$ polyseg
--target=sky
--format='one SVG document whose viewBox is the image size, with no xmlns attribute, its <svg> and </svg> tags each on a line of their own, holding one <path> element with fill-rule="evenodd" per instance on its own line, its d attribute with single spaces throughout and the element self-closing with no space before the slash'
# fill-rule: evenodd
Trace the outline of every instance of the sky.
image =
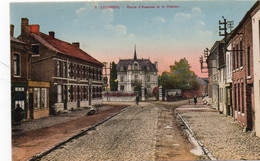
<svg viewBox="0 0 260 161">
<path fill-rule="evenodd" d="M 30 24 L 39 24 L 41 32 L 48 34 L 49 31 L 55 31 L 56 38 L 69 42 L 80 42 L 81 48 L 97 59 L 102 62 L 113 62 L 118 63 L 119 59 L 128 59 L 133 58 L 134 50 L 134 44 L 136 44 L 138 58 L 150 58 L 152 62 L 158 61 L 159 65 L 159 74 L 164 71 L 169 71 L 169 66 L 180 59 L 186 57 L 191 65 L 192 69 L 198 76 L 207 77 L 207 74 L 200 73 L 199 56 L 203 54 L 203 51 L 206 47 L 211 48 L 215 41 L 222 39 L 218 34 L 218 22 L 224 16 L 229 20 L 233 20 L 235 28 L 246 13 L 257 0 L 194 0 L 164 1 L 138 1 L 116 2 L 95 2 L 95 0 L 89 0 L 90 2 L 67 2 L 49 3 L 45 2 L 39 3 L 39 0 L 25 0 L 31 3 L 25 3 L 20 0 L 0 0 L 0 46 L 1 50 L 0 65 L 0 103 L 3 107 L 0 116 L 0 126 L 5 133 L 1 134 L 0 141 L 0 155 L 3 160 L 11 160 L 11 125 L 10 108 L 5 108 L 10 106 L 10 85 L 10 35 L 9 33 L 10 23 L 15 25 L 15 37 L 20 36 L 20 30 L 21 18 L 28 18 Z M 153 6 L 156 8 L 138 8 L 140 6 Z M 126 8 L 127 6 L 137 6 L 137 8 Z M 114 6 L 114 9 L 109 8 L 105 9 L 109 6 Z M 167 6 L 173 6 L 173 8 L 167 8 Z"/>
<path fill-rule="evenodd" d="M 85 51 L 101 62 L 113 62 L 118 63 L 119 59 L 133 59 L 135 43 L 138 58 L 149 58 L 153 62 L 158 61 L 159 75 L 164 71 L 169 71 L 169 66 L 180 59 L 186 57 L 190 64 L 192 69 L 198 76 L 207 77 L 207 74 L 200 72 L 199 56 L 202 55 L 205 48 L 211 48 L 215 41 L 222 39 L 219 35 L 218 22 L 223 20 L 222 15 L 228 20 L 234 21 L 235 28 L 248 10 L 252 7 L 256 0 L 248 1 L 240 1 L 234 0 L 222 1 L 214 1 L 141 1 L 109 2 L 83 2 L 21 3 L 10 3 L 10 23 L 15 25 L 15 37 L 20 36 L 20 30 L 21 18 L 29 18 L 29 24 L 39 24 L 41 32 L 48 34 L 49 31 L 54 31 L 56 38 L 69 42 L 80 42 L 80 47 Z M 154 8 L 142 8 L 142 6 L 156 7 Z"/>
</svg>

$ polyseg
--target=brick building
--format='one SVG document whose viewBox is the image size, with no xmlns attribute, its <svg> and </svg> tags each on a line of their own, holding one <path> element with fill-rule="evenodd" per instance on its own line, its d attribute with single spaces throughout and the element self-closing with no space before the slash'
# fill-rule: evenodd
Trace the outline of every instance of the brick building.
<svg viewBox="0 0 260 161">
<path fill-rule="evenodd" d="M 39 81 L 46 81 L 50 82 L 50 102 L 51 112 L 54 112 L 73 109 L 102 103 L 102 70 L 103 64 L 84 51 L 80 49 L 80 43 L 70 43 L 57 39 L 54 32 L 50 31 L 48 35 L 40 32 L 40 25 L 29 25 L 29 20 L 26 18 L 22 18 L 21 27 L 21 35 L 17 38 L 27 43 L 32 45 L 32 50 L 38 53 L 38 56 L 33 58 L 31 63 L 32 67 L 32 79 Z"/>
<path fill-rule="evenodd" d="M 248 11 L 239 24 L 233 31 L 231 35 L 232 61 L 232 77 L 233 93 L 233 97 L 234 116 L 240 126 L 248 130 L 255 130 L 255 117 L 254 94 L 254 84 L 253 53 L 252 27 L 252 13 L 259 9 L 259 1 L 257 1 L 249 11 Z"/>
<path fill-rule="evenodd" d="M 49 104 L 48 106 L 49 96 L 48 94 L 49 90 L 49 82 L 42 82 L 32 81 L 31 76 L 31 58 L 36 54 L 32 52 L 30 45 L 18 39 L 13 37 L 14 30 L 14 26 L 11 24 L 10 34 L 11 54 L 10 52 L 11 62 L 11 102 L 11 109 L 14 110 L 18 103 L 23 110 L 22 115 L 25 120 L 31 119 L 35 119 L 43 117 L 49 116 Z M 14 117 L 12 114 L 12 120 Z"/>
</svg>

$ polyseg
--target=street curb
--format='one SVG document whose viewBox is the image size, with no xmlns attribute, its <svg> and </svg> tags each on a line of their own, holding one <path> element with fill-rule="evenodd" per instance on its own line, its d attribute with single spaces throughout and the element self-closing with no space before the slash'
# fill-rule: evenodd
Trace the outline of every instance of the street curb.
<svg viewBox="0 0 260 161">
<path fill-rule="evenodd" d="M 210 160 L 217 160 L 217 158 L 215 158 L 212 154 L 204 145 L 205 144 L 203 144 L 198 140 L 196 138 L 193 131 L 187 123 L 178 112 L 177 115 L 181 120 L 184 124 L 188 130 L 187 130 L 196 141 L 201 148 L 205 155 L 207 155 Z"/>
<path fill-rule="evenodd" d="M 59 143 L 53 147 L 44 151 L 44 152 L 38 154 L 34 156 L 27 160 L 30 161 L 37 161 L 39 160 L 44 156 L 56 149 L 72 140 L 82 136 L 85 135 L 86 132 L 90 131 L 95 130 L 97 126 L 101 125 L 110 119 L 123 112 L 132 106 L 127 106 L 127 107 L 123 109 L 111 116 L 97 123 L 82 131 L 75 135 L 60 143 Z"/>
</svg>

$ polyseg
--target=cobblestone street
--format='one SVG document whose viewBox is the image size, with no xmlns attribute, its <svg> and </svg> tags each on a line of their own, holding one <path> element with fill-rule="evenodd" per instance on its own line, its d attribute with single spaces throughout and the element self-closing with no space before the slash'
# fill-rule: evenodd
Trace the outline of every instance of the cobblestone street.
<svg viewBox="0 0 260 161">
<path fill-rule="evenodd" d="M 178 108 L 177 110 L 181 115 L 187 122 L 195 133 L 195 137 L 203 143 L 213 155 L 215 157 L 219 160 L 260 160 L 260 138 L 255 136 L 253 132 L 243 132 L 242 128 L 239 127 L 232 117 L 227 117 L 221 114 L 209 106 L 205 106 L 200 104 L 195 107 L 192 105 L 185 105 Z"/>
<path fill-rule="evenodd" d="M 102 125 L 97 127 L 97 129 L 83 136 L 73 140 L 42 158 L 42 160 L 119 160 L 154 160 L 155 146 L 156 139 L 157 119 L 158 108 L 151 108 L 147 106 L 133 106 L 126 111 L 108 121 Z"/>
<path fill-rule="evenodd" d="M 192 146 L 180 129 L 177 126 L 174 118 L 173 109 L 173 102 L 168 108 L 163 105 L 146 103 L 142 103 L 138 106 L 132 106 L 125 111 L 109 120 L 95 129 L 78 138 L 74 139 L 55 150 L 40 159 L 43 160 L 185 160 L 194 160 L 198 158 L 190 152 Z"/>
</svg>

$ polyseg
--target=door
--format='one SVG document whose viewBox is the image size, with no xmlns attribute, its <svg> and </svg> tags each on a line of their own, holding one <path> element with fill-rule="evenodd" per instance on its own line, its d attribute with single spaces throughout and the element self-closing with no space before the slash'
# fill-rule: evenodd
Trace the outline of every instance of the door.
<svg viewBox="0 0 260 161">
<path fill-rule="evenodd" d="M 29 93 L 29 118 L 31 119 L 35 118 L 33 116 L 33 93 Z"/>
</svg>

